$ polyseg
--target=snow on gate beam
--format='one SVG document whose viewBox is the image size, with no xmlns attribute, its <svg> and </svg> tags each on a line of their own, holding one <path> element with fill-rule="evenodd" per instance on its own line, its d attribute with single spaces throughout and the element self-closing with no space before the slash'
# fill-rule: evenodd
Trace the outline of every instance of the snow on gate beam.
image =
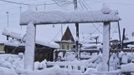
<svg viewBox="0 0 134 75">
<path fill-rule="evenodd" d="M 108 12 L 104 12 L 106 11 L 102 9 L 103 10 L 95 11 L 76 11 L 70 12 L 54 11 L 43 12 L 31 11 L 26 11 L 21 14 L 20 25 L 26 25 L 30 22 L 32 21 L 35 25 L 48 24 L 53 24 L 68 23 L 90 23 L 105 22 L 116 22 L 120 20 L 119 15 L 118 17 L 118 12 L 116 11 L 112 11 L 112 10 Z"/>
<path fill-rule="evenodd" d="M 103 36 L 104 34 L 103 39 L 104 39 L 103 42 L 104 43 L 106 44 L 103 44 L 103 51 L 104 49 L 103 56 L 103 61 L 102 65 L 106 66 L 101 70 L 106 71 L 108 70 L 107 66 L 109 54 L 108 55 L 109 51 L 109 44 L 110 30 L 109 27 L 110 29 L 110 22 L 116 22 L 120 20 L 119 15 L 118 17 L 118 12 L 112 11 L 108 9 L 103 8 L 101 11 L 87 11 L 77 12 L 79 11 L 69 12 L 54 11 L 48 12 L 41 12 L 27 11 L 21 14 L 20 25 L 28 25 L 27 32 L 27 38 L 30 38 L 32 39 L 26 39 L 26 43 L 29 45 L 26 46 L 25 55 L 25 59 L 24 64 L 25 62 L 25 68 L 31 70 L 33 70 L 33 62 L 34 58 L 33 59 L 34 53 L 35 39 L 35 28 L 36 30 L 35 25 L 45 24 L 49 24 L 66 23 L 88 23 L 99 22 L 103 22 L 104 24 L 103 30 L 104 28 L 103 32 Z M 28 56 L 31 54 L 32 52 L 32 56 Z M 107 30 L 108 28 L 109 30 L 108 32 Z M 30 37 L 34 37 L 34 38 L 32 38 Z M 29 42 L 32 41 L 32 43 Z M 106 38 L 106 42 L 105 40 Z M 32 64 L 30 64 L 31 62 Z M 32 30 L 34 31 L 31 31 Z M 28 60 L 30 61 L 27 61 Z M 26 67 L 27 66 L 29 67 Z"/>
</svg>

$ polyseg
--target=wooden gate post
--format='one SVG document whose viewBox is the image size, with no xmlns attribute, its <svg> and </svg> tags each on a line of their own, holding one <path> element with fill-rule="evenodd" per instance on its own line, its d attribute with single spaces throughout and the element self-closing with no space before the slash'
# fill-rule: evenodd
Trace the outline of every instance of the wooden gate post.
<svg viewBox="0 0 134 75">
<path fill-rule="evenodd" d="M 110 22 L 104 22 L 103 29 L 103 48 L 102 59 L 102 63 L 103 69 L 101 70 L 105 71 L 108 71 L 108 64 L 109 58 L 110 44 Z"/>
<path fill-rule="evenodd" d="M 25 49 L 24 62 L 24 67 L 26 70 L 30 70 L 33 71 L 34 67 L 34 60 L 35 46 L 35 41 L 36 27 L 35 26 L 31 21 L 27 26 L 26 40 Z"/>
</svg>

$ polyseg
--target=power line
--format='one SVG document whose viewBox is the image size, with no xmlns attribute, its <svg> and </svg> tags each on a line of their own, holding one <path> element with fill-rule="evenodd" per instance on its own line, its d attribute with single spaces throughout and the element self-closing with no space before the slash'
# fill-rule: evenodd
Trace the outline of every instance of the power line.
<svg viewBox="0 0 134 75">
<path fill-rule="evenodd" d="M 86 9 L 88 9 L 86 5 L 81 1 L 83 0 L 79 1 L 80 5 L 84 7 Z"/>
<path fill-rule="evenodd" d="M 7 18 L 7 27 L 9 27 L 9 12 L 6 12 Z"/>
<path fill-rule="evenodd" d="M 95 32 L 97 30 L 100 34 L 104 34 L 99 30 L 99 27 L 96 27 L 95 24 L 92 24 L 92 26 L 96 29 Z M 93 33 L 94 33 L 94 32 L 93 31 Z"/>
<path fill-rule="evenodd" d="M 81 3 L 82 2 L 78 2 L 82 9 L 85 9 Z"/>
<path fill-rule="evenodd" d="M 59 7 L 63 7 L 60 5 L 59 5 L 57 1 L 53 0 L 57 6 L 58 5 Z"/>
<path fill-rule="evenodd" d="M 36 6 L 40 6 L 45 4 L 46 5 L 52 5 L 57 3 L 48 3 L 36 4 L 30 4 L 17 2 L 13 1 L 5 0 L 0 0 L 2 2 L 10 3 L 13 4 L 22 5 L 26 5 L 30 6 L 28 5 Z"/>
<path fill-rule="evenodd" d="M 61 23 L 61 30 L 58 31 L 51 40 L 50 42 L 54 41 L 54 40 L 58 35 L 60 32 L 63 37 L 64 32 L 63 29 L 66 25 L 65 23 L 64 27 Z"/>
<path fill-rule="evenodd" d="M 19 4 L 20 6 L 20 4 L 24 5 L 28 5 L 30 4 L 20 3 L 11 1 L 5 0 L 0 0 L 2 2 L 4 2 L 14 4 Z"/>
<path fill-rule="evenodd" d="M 61 5 L 72 4 L 74 2 L 68 1 L 64 0 L 66 1 L 53 0 L 52 0 L 54 3 L 60 7 L 64 7 Z M 60 5 L 60 3 L 61 3 L 61 4 Z"/>
<path fill-rule="evenodd" d="M 134 6 L 134 4 L 132 3 L 119 2 L 111 2 L 109 1 L 105 2 L 107 1 L 97 0 L 93 0 L 93 2 L 100 3 L 105 3 L 117 5 L 120 5 L 127 6 L 125 5 L 130 6 Z"/>
<path fill-rule="evenodd" d="M 81 2 L 86 10 L 88 10 L 89 5 L 87 8 L 87 4 L 85 0 L 81 0 Z M 97 28 L 93 22 L 92 24 L 95 29 L 96 29 L 93 33 L 97 30 L 101 35 L 103 33 L 99 30 L 98 26 Z M 91 7 L 90 6 L 90 8 L 91 8 Z"/>
<path fill-rule="evenodd" d="M 86 6 L 88 6 L 86 2 L 83 0 L 81 0 L 82 3 L 84 7 L 88 10 L 88 7 Z"/>
</svg>

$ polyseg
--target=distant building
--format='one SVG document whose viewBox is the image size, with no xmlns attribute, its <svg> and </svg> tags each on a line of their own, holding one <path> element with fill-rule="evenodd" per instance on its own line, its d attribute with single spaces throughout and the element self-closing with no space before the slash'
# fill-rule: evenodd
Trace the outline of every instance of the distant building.
<svg viewBox="0 0 134 75">
<path fill-rule="evenodd" d="M 35 61 L 41 61 L 45 59 L 48 61 L 53 61 L 53 53 L 56 48 L 51 46 L 46 45 L 42 43 L 40 44 L 41 43 L 36 43 L 35 48 L 36 46 L 35 51 Z M 23 44 L 18 44 L 18 45 L 13 43 L 9 44 L 11 43 L 4 43 L 0 45 L 1 52 L 2 51 L 3 51 L 7 54 L 17 54 L 21 52 L 24 53 L 25 49 L 25 45 Z"/>
<path fill-rule="evenodd" d="M 60 41 L 56 41 L 56 43 L 57 43 L 60 45 L 60 49 L 67 50 L 71 50 L 75 48 L 75 41 L 73 36 L 71 32 L 69 27 L 68 26 L 65 32 Z"/>
<path fill-rule="evenodd" d="M 64 36 L 62 36 L 60 41 L 56 41 L 56 43 L 58 43 L 60 47 L 60 48 L 54 51 L 54 57 L 55 61 L 60 61 L 58 60 L 63 61 L 67 59 L 64 59 L 64 58 L 68 52 L 71 53 L 73 53 L 77 51 L 76 48 L 76 42 L 71 32 L 69 27 L 67 27 L 63 35 Z M 79 50 L 82 46 L 83 45 L 79 43 Z M 63 59 L 62 60 L 62 58 L 63 58 Z"/>
<path fill-rule="evenodd" d="M 1 35 L 8 36 L 8 39 L 4 42 L 3 43 L 2 47 L 0 48 L 3 48 L 4 45 L 4 49 L 3 50 L 6 52 L 4 53 L 13 54 L 18 54 L 19 52 L 23 52 L 24 54 L 25 48 L 25 37 L 27 36 L 19 34 L 18 33 L 7 30 L 6 30 L 2 33 L 3 34 Z M 41 61 L 45 59 L 48 61 L 53 61 L 53 53 L 55 49 L 59 48 L 59 45 L 53 42 L 44 42 L 41 40 L 37 40 L 36 38 L 35 43 L 35 61 Z"/>
<path fill-rule="evenodd" d="M 5 53 L 4 48 L 5 47 L 4 43 L 0 43 L 0 54 L 1 54 Z"/>
</svg>

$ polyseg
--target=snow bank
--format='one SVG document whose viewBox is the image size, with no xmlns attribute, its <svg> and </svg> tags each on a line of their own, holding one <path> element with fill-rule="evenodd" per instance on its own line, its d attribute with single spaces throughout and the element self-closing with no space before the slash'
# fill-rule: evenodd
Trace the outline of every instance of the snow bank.
<svg viewBox="0 0 134 75">
<path fill-rule="evenodd" d="M 22 69 L 23 67 L 23 59 L 21 58 L 17 55 L 5 54 L 1 54 L 0 57 L 0 75 L 17 75 L 16 69 L 17 70 L 18 69 Z"/>
<path fill-rule="evenodd" d="M 74 70 L 62 69 L 58 66 L 54 66 L 53 68 L 49 68 L 41 70 L 33 71 L 34 72 L 30 71 L 32 72 L 27 72 L 28 75 L 73 75 L 77 74 L 75 75 L 81 74 L 81 72 L 77 70 Z"/>
<path fill-rule="evenodd" d="M 86 75 L 118 75 L 119 74 L 120 75 L 121 73 L 121 71 L 120 70 L 108 71 L 96 71 L 96 69 L 91 69 L 93 68 L 89 69 L 87 73 L 83 74 Z"/>
<path fill-rule="evenodd" d="M 27 11 L 22 13 L 21 15 L 20 24 L 22 25 L 26 25 L 31 21 L 35 24 L 52 24 L 56 23 L 54 24 L 59 23 L 76 23 L 76 22 L 80 23 L 99 22 L 110 21 L 114 22 L 119 20 L 120 19 L 118 15 L 118 12 L 114 11 L 111 10 L 111 11 L 108 10 L 104 8 L 104 9 L 97 11 L 77 11 L 69 12 L 55 11 L 35 12 L 36 11 L 27 10 Z M 106 12 L 108 11 L 108 13 L 104 13 Z"/>
<path fill-rule="evenodd" d="M 92 68 L 88 68 L 84 74 L 90 74 L 94 72 L 97 72 L 97 70 Z M 91 75 L 95 75 L 97 74 L 93 74 Z"/>
<path fill-rule="evenodd" d="M 7 68 L 0 67 L 0 75 L 17 75 L 15 71 Z"/>
<path fill-rule="evenodd" d="M 47 68 L 47 64 L 45 63 L 48 61 L 44 60 L 42 62 L 38 62 L 38 61 L 34 63 L 34 70 L 37 70 Z"/>
<path fill-rule="evenodd" d="M 134 63 L 128 63 L 130 64 L 121 65 L 121 71 L 126 72 L 134 72 Z"/>
</svg>

